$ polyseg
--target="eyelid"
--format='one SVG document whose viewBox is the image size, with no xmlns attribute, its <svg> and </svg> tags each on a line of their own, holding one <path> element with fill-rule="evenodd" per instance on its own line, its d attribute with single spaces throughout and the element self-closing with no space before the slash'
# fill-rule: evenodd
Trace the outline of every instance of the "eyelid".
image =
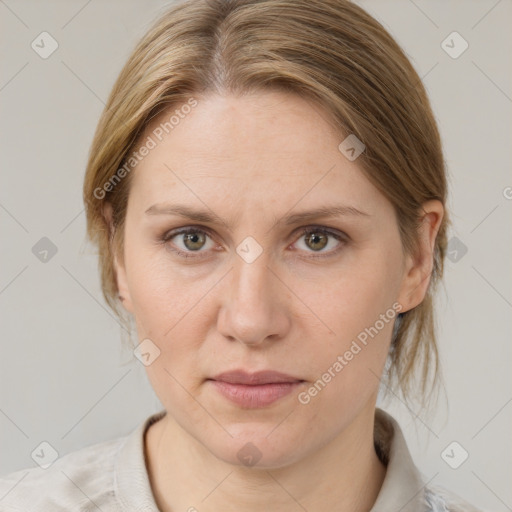
<svg viewBox="0 0 512 512">
<path fill-rule="evenodd" d="M 203 233 L 209 237 L 213 241 L 215 241 L 215 237 L 214 237 L 209 229 L 203 226 L 195 225 L 190 225 L 179 228 L 172 229 L 167 231 L 161 236 L 160 241 L 162 244 L 168 246 L 171 239 L 175 237 L 183 234 L 192 233 L 197 233 L 195 232 Z M 208 251 L 184 251 L 180 249 L 174 247 L 168 249 L 171 250 L 175 253 L 186 258 L 203 258 L 202 253 L 206 253 Z"/>
<path fill-rule="evenodd" d="M 321 258 L 333 256 L 349 241 L 349 237 L 345 233 L 329 227 L 317 225 L 310 225 L 299 228 L 294 231 L 294 241 L 291 245 L 295 244 L 301 237 L 311 233 L 321 233 L 334 238 L 340 243 L 340 246 L 332 250 L 325 252 L 320 252 L 308 251 L 309 255 L 305 258 Z M 196 232 L 203 233 L 208 236 L 211 240 L 215 242 L 215 238 L 210 229 L 204 226 L 196 225 L 188 225 L 180 228 L 176 228 L 168 231 L 163 234 L 160 241 L 165 245 L 174 237 L 191 232 Z M 202 258 L 201 253 L 205 253 L 209 251 L 182 251 L 181 249 L 171 248 L 172 251 L 186 258 Z"/>
<path fill-rule="evenodd" d="M 299 236 L 296 241 L 297 241 L 304 236 L 311 233 L 321 233 L 336 239 L 340 243 L 338 247 L 329 251 L 324 252 L 320 251 L 321 252 L 308 251 L 308 256 L 304 257 L 307 259 L 316 258 L 328 258 L 334 256 L 348 243 L 349 237 L 343 232 L 325 226 L 313 225 L 312 225 L 299 228 Z"/>
</svg>

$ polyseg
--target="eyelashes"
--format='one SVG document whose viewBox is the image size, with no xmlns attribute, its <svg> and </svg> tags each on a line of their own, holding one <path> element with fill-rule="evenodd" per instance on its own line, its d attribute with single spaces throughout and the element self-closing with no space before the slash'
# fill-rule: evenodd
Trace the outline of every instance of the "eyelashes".
<svg viewBox="0 0 512 512">
<path fill-rule="evenodd" d="M 190 227 L 186 228 L 183 228 L 166 233 L 162 238 L 162 242 L 168 245 L 169 249 L 175 252 L 180 256 L 187 258 L 201 258 L 205 256 L 199 255 L 193 253 L 202 253 L 207 251 L 187 251 L 185 246 L 185 249 L 177 249 L 172 247 L 171 240 L 177 237 L 185 235 L 187 236 L 186 240 L 191 241 L 195 243 L 194 239 L 199 234 L 205 236 L 202 238 L 209 238 L 211 243 L 212 238 L 207 231 L 197 228 Z M 180 240 L 183 242 L 184 240 Z"/>
<path fill-rule="evenodd" d="M 326 228 L 316 227 L 309 227 L 303 228 L 297 241 L 299 241 L 305 236 L 309 241 L 321 239 L 326 242 L 320 249 L 320 251 L 305 251 L 310 252 L 312 257 L 325 257 L 336 253 L 341 245 L 346 241 L 346 235 L 344 237 L 337 233 Z M 338 242 L 338 246 L 333 249 L 322 251 L 325 247 L 329 246 L 330 240 L 328 239 L 334 240 Z"/>
<path fill-rule="evenodd" d="M 199 260 L 208 257 L 209 251 L 218 249 L 209 231 L 203 228 L 190 226 L 166 232 L 161 236 L 159 241 L 167 247 L 168 249 L 182 258 Z M 336 255 L 348 242 L 349 238 L 345 233 L 332 230 L 325 227 L 315 226 L 309 226 L 301 229 L 296 235 L 295 242 L 291 245 L 295 245 L 305 237 L 307 242 L 302 244 L 306 249 L 293 249 L 294 252 L 303 252 L 307 254 L 304 258 L 327 258 Z M 311 250 L 305 243 L 311 243 L 316 244 L 320 243 L 320 251 Z M 333 245 L 334 240 L 335 249 L 325 250 L 325 248 Z M 178 246 L 171 241 L 176 238 L 181 246 Z M 200 247 L 195 250 L 192 248 L 199 243 Z"/>
</svg>

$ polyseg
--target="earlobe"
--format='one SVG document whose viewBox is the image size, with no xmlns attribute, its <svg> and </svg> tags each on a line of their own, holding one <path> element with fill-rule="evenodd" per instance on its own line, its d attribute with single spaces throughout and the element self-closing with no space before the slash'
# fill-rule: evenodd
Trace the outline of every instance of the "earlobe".
<svg viewBox="0 0 512 512">
<path fill-rule="evenodd" d="M 436 238 L 444 216 L 444 209 L 442 203 L 438 200 L 431 200 L 424 203 L 422 207 L 422 216 L 418 230 L 418 243 L 416 253 L 407 255 L 403 278 L 402 285 L 398 301 L 403 306 L 402 313 L 412 309 L 422 302 L 427 292 L 434 264 L 434 251 Z"/>
</svg>

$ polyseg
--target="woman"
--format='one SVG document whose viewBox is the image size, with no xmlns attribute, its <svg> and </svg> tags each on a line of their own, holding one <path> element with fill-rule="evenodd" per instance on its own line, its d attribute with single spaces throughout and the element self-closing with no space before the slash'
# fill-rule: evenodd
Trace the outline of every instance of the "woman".
<svg viewBox="0 0 512 512">
<path fill-rule="evenodd" d="M 415 467 L 396 420 L 375 405 L 381 378 L 410 400 L 419 383 L 421 400 L 436 383 L 438 365 L 432 301 L 435 287 L 442 275 L 448 225 L 446 176 L 439 133 L 422 82 L 398 45 L 376 20 L 348 1 L 273 0 L 195 0 L 179 4 L 164 14 L 139 43 L 119 76 L 104 110 L 92 146 L 83 187 L 89 237 L 98 245 L 104 297 L 125 322 L 134 319 L 138 340 L 134 350 L 165 410 L 146 419 L 131 435 L 69 453 L 46 469 L 33 469 L 20 483 L 21 471 L 4 477 L 0 485 L 6 510 L 114 510 L 207 511 L 228 510 L 445 511 L 476 510 L 454 495 L 427 482 Z"/>
</svg>

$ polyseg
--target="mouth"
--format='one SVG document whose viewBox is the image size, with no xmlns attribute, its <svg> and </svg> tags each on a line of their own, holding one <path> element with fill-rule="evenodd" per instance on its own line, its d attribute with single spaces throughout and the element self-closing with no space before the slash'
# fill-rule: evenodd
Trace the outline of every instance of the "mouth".
<svg viewBox="0 0 512 512">
<path fill-rule="evenodd" d="M 271 370 L 252 373 L 241 370 L 234 370 L 236 371 L 224 372 L 208 380 L 217 392 L 218 392 L 224 397 L 242 408 L 253 409 L 265 407 L 283 398 L 291 393 L 306 381 L 280 372 L 270 371 Z"/>
</svg>

